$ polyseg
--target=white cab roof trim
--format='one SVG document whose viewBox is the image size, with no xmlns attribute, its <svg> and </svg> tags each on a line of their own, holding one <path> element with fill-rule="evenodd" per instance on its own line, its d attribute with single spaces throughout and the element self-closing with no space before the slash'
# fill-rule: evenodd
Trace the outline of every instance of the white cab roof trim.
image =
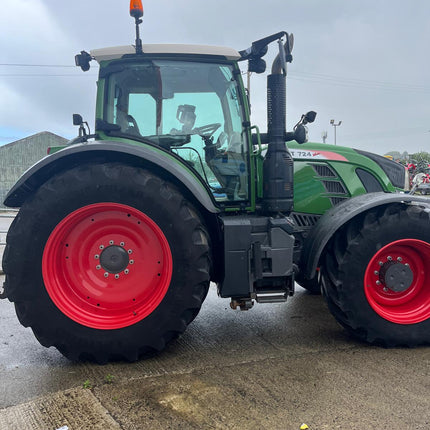
<svg viewBox="0 0 430 430">
<path fill-rule="evenodd" d="M 229 60 L 237 60 L 241 58 L 240 54 L 236 50 L 229 48 L 213 46 L 197 45 L 173 44 L 142 44 L 143 53 L 150 54 L 180 54 L 184 55 L 189 54 L 215 56 L 222 56 Z M 131 45 L 123 46 L 97 49 L 89 51 L 91 55 L 98 62 L 116 59 L 118 59 L 127 54 L 136 54 L 135 47 Z"/>
</svg>

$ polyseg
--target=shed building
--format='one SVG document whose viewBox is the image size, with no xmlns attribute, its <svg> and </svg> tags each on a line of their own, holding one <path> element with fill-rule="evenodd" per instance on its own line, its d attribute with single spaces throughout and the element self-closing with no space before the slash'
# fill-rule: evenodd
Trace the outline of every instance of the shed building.
<svg viewBox="0 0 430 430">
<path fill-rule="evenodd" d="M 45 156 L 46 156 L 48 147 L 64 145 L 68 140 L 51 132 L 45 131 L 5 145 L 0 146 L 0 208 L 4 208 L 3 202 L 8 192 L 22 174 L 30 167 Z"/>
</svg>

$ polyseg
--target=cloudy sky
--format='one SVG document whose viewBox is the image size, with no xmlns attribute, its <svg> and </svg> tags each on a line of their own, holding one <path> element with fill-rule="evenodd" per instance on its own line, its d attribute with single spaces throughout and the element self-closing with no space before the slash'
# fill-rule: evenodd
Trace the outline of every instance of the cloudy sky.
<svg viewBox="0 0 430 430">
<path fill-rule="evenodd" d="M 317 121 L 310 126 L 310 141 L 322 141 L 322 132 L 328 132 L 327 143 L 334 143 L 334 129 L 330 124 L 331 119 L 343 122 L 337 129 L 337 143 L 383 154 L 391 150 L 414 152 L 422 150 L 430 152 L 430 84 L 429 80 L 430 0 L 265 0 L 213 0 L 144 0 L 145 13 L 142 33 L 143 43 L 186 43 L 229 46 L 239 50 L 248 47 L 252 41 L 282 30 L 295 33 L 294 61 L 289 67 L 288 82 L 287 123 L 290 130 L 302 113 L 310 109 L 318 111 Z M 94 121 L 95 82 L 97 78 L 97 66 L 85 73 L 74 67 L 74 55 L 80 51 L 109 46 L 131 44 L 134 40 L 134 24 L 128 13 L 129 0 L 75 0 L 71 1 L 45 0 L 1 0 L 0 31 L 0 145 L 46 130 L 72 138 L 77 131 L 72 125 L 72 113 L 81 113 L 92 125 Z M 253 123 L 266 130 L 265 76 L 253 76 L 251 92 Z M 274 44 L 267 58 L 269 63 L 276 50 Z"/>
</svg>

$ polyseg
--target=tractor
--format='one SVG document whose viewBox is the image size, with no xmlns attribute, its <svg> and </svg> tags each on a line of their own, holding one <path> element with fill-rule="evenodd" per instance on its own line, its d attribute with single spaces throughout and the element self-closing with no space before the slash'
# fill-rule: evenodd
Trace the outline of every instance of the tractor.
<svg viewBox="0 0 430 430">
<path fill-rule="evenodd" d="M 322 292 L 335 319 L 355 337 L 370 343 L 386 346 L 414 346 L 430 342 L 430 205 L 425 198 L 400 192 L 406 182 L 404 167 L 374 154 L 319 144 L 307 144 L 307 125 L 315 120 L 316 112 L 304 113 L 291 132 L 286 132 L 286 65 L 292 61 L 293 35 L 283 31 L 258 40 L 245 50 L 208 46 L 143 44 L 139 32 L 144 10 L 140 1 L 131 0 L 130 11 L 136 26 L 135 45 L 82 51 L 75 58 L 77 65 L 87 72 L 93 59 L 100 64 L 94 134 L 80 115 L 72 116 L 80 134 L 63 148 L 51 148 L 50 154 L 25 172 L 5 198 L 5 206 L 21 208 L 9 231 L 2 265 L 6 276 L 2 296 L 14 302 L 20 323 L 31 328 L 42 346 L 54 346 L 70 360 L 87 360 L 103 363 L 113 360 L 133 361 L 162 350 L 168 343 L 182 334 L 198 313 L 213 281 L 221 298 L 230 298 L 232 309 L 249 310 L 256 303 L 281 303 L 294 294 L 296 281 L 312 292 Z M 245 61 L 249 72 L 264 73 L 266 69 L 265 55 L 274 41 L 279 49 L 267 79 L 267 134 L 251 123 L 249 102 L 239 66 Z"/>
</svg>

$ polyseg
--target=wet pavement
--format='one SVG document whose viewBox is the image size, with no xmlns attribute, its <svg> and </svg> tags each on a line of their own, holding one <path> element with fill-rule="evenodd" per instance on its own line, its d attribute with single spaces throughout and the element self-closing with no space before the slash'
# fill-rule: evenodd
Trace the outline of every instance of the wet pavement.
<svg viewBox="0 0 430 430">
<path fill-rule="evenodd" d="M 67 425 L 69 429 L 246 429 L 299 429 L 304 422 L 312 429 L 359 429 L 378 428 L 401 429 L 430 429 L 430 348 L 406 349 L 385 349 L 367 346 L 350 339 L 331 317 L 321 297 L 309 295 L 302 289 L 286 304 L 258 305 L 248 312 L 231 311 L 227 300 L 219 299 L 213 286 L 199 316 L 182 336 L 157 357 L 133 363 L 115 363 L 102 366 L 86 363 L 73 363 L 64 358 L 53 348 L 47 349 L 39 345 L 30 330 L 20 326 L 15 316 L 13 305 L 7 301 L 0 301 L 0 429 L 57 429 Z"/>
<path fill-rule="evenodd" d="M 331 316 L 321 296 L 314 296 L 301 289 L 287 303 L 257 305 L 248 312 L 231 311 L 228 300 L 218 298 L 213 285 L 201 312 L 182 337 L 173 343 L 159 356 L 134 363 L 114 363 L 101 366 L 87 363 L 71 363 L 53 348 L 46 349 L 37 342 L 30 329 L 21 327 L 15 315 L 13 304 L 3 299 L 0 303 L 0 429 L 58 429 L 65 426 L 70 430 L 98 429 L 298 429 L 305 422 L 310 429 L 430 429 L 430 348 L 404 349 L 386 349 L 365 345 L 350 338 Z M 0 275 L 0 286 L 5 277 Z"/>
</svg>

